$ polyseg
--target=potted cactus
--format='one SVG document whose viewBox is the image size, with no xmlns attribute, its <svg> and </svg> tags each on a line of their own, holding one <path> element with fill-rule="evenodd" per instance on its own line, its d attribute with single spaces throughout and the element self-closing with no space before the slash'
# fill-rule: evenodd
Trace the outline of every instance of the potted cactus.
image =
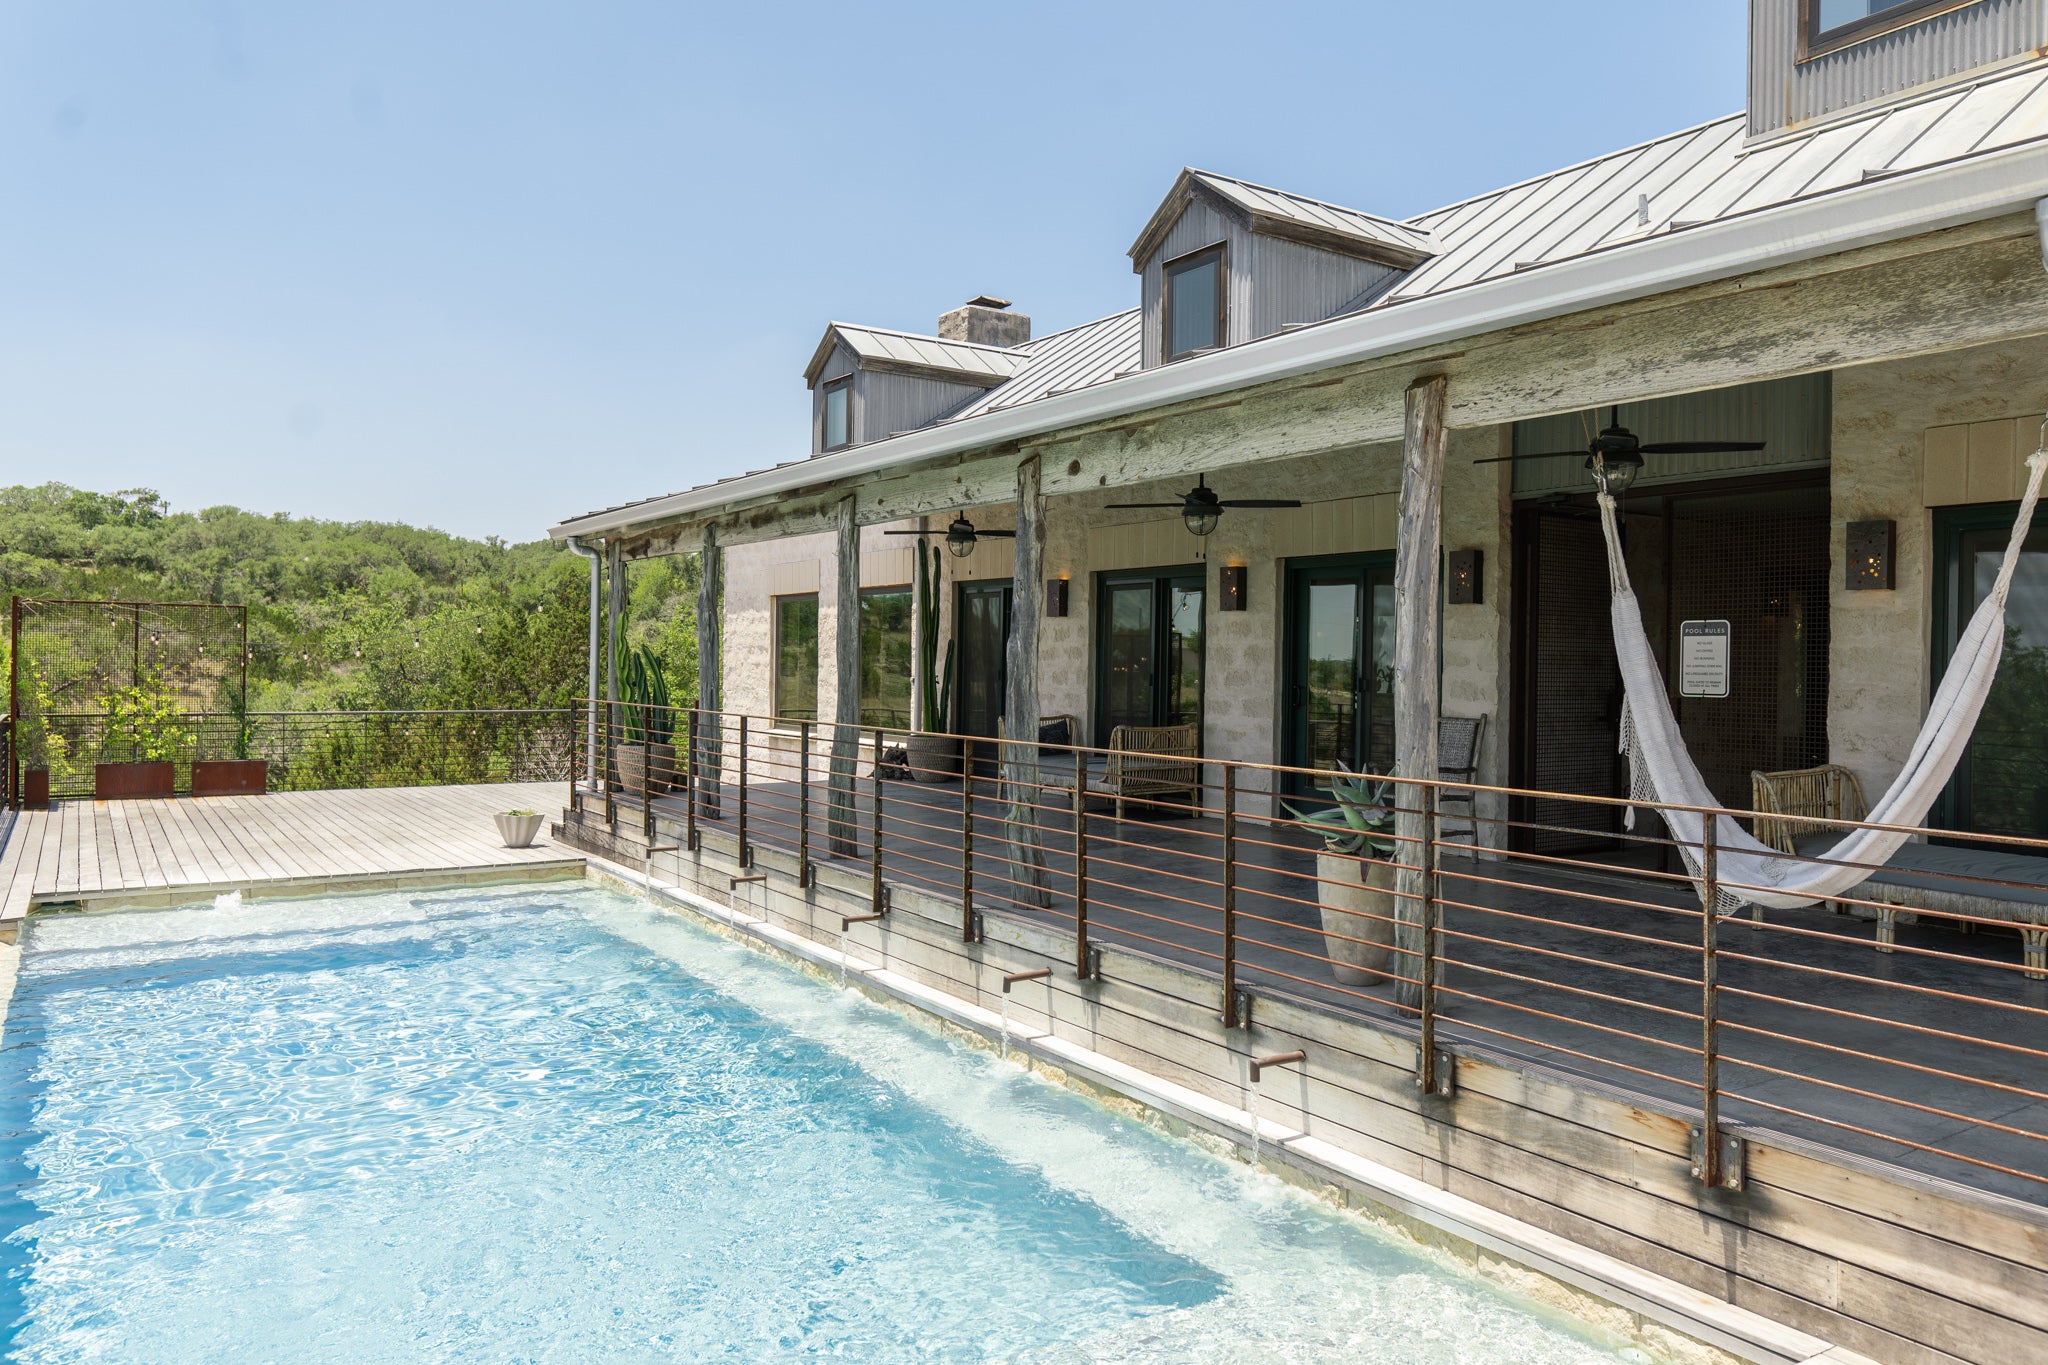
<svg viewBox="0 0 2048 1365">
<path fill-rule="evenodd" d="M 618 720 L 621 740 L 616 749 L 616 777 L 619 788 L 629 794 L 657 795 L 667 791 L 676 766 L 672 739 L 674 720 L 663 666 L 658 656 L 646 644 L 625 645 L 622 624 L 615 623 L 612 644 L 618 666 L 621 707 Z"/>
<path fill-rule="evenodd" d="M 1392 943 L 1396 913 L 1393 827 L 1395 819 L 1390 783 L 1355 774 L 1339 762 L 1340 774 L 1329 781 L 1332 807 L 1307 814 L 1288 805 L 1289 812 L 1322 835 L 1325 849 L 1317 855 L 1318 890 L 1326 948 L 1336 980 L 1342 985 L 1363 986 L 1381 983 Z"/>
<path fill-rule="evenodd" d="M 921 722 L 919 730 L 906 739 L 908 763 L 915 781 L 939 784 L 956 780 L 961 770 L 961 746 L 958 737 L 948 733 L 948 718 L 954 671 L 952 641 L 947 641 L 942 657 L 939 642 L 940 629 L 939 594 L 941 558 L 939 548 L 935 545 L 918 550 L 918 651 L 917 684 L 919 689 Z"/>
</svg>

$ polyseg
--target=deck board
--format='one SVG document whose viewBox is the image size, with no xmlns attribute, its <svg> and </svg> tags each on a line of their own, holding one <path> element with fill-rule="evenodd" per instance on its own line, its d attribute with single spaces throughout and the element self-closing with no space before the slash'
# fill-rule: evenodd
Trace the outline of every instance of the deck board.
<svg viewBox="0 0 2048 1365">
<path fill-rule="evenodd" d="M 581 862 L 580 852 L 539 839 L 526 851 L 503 848 L 489 817 L 506 808 L 542 809 L 559 794 L 559 784 L 490 784 L 439 788 L 405 788 L 113 802 L 65 801 L 48 810 L 18 812 L 0 847 L 0 926 L 20 921 L 37 901 L 70 901 L 118 894 L 245 887 L 290 880 L 424 874 Z"/>
</svg>

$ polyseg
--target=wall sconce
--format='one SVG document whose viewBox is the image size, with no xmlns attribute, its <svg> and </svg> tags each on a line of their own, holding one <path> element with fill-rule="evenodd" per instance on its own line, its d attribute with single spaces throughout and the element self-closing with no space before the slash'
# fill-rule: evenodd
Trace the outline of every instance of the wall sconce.
<svg viewBox="0 0 2048 1365">
<path fill-rule="evenodd" d="M 1477 549 L 1454 550 L 1448 554 L 1447 603 L 1455 605 L 1481 604 L 1483 594 L 1483 552 Z"/>
<path fill-rule="evenodd" d="M 1065 618 L 1068 614 L 1069 592 L 1069 582 L 1067 578 L 1048 579 L 1046 583 L 1045 615 L 1050 618 Z"/>
<path fill-rule="evenodd" d="M 1849 523 L 1846 536 L 1846 590 L 1890 590 L 1894 589 L 1895 541 L 1895 522 L 1890 520 L 1874 520 Z"/>
<path fill-rule="evenodd" d="M 1232 612 L 1246 610 L 1248 594 L 1247 585 L 1248 569 L 1243 565 L 1223 565 L 1220 571 L 1220 610 Z"/>
</svg>

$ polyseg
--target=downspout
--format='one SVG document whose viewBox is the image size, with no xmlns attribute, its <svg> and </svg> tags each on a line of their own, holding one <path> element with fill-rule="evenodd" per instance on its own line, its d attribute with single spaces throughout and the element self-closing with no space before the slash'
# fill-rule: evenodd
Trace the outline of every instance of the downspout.
<svg viewBox="0 0 2048 1365">
<path fill-rule="evenodd" d="M 567 548 L 589 559 L 590 569 L 587 699 L 588 709 L 586 780 L 594 788 L 597 781 L 597 742 L 600 632 L 599 621 L 601 606 L 600 573 L 601 553 L 583 544 L 578 537 L 572 536 L 566 539 Z"/>
</svg>

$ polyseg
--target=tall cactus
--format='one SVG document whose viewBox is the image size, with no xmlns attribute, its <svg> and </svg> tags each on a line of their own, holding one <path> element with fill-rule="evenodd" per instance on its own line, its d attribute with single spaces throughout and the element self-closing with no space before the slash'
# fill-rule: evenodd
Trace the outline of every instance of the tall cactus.
<svg viewBox="0 0 2048 1365">
<path fill-rule="evenodd" d="M 940 629 L 939 588 L 942 557 L 938 545 L 920 547 L 917 556 L 918 588 L 918 684 L 920 696 L 921 728 L 928 733 L 945 733 L 949 730 L 948 719 L 954 672 L 952 641 L 947 640 L 942 658 L 939 643 Z"/>
</svg>

